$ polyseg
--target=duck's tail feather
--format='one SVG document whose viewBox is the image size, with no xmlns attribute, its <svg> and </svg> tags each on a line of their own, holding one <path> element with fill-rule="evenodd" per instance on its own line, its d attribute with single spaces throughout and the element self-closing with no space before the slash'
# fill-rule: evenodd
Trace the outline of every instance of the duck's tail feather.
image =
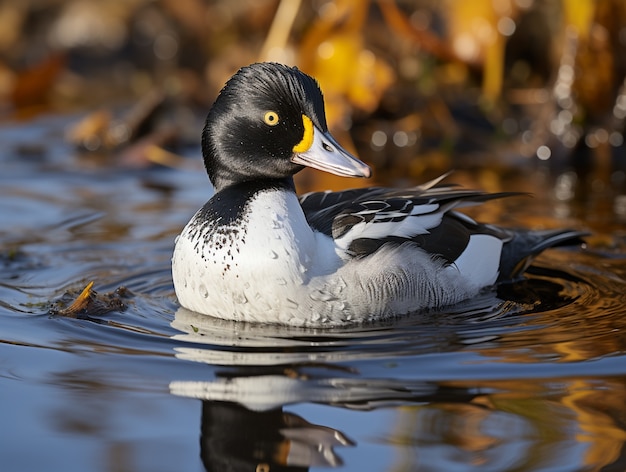
<svg viewBox="0 0 626 472">
<path fill-rule="evenodd" d="M 519 278 L 530 265 L 535 257 L 543 251 L 552 247 L 575 246 L 584 244 L 583 236 L 589 236 L 589 233 L 568 229 L 564 230 L 560 229 L 558 230 L 532 231 L 516 231 L 512 233 L 511 239 L 504 244 L 501 256 L 499 282 L 511 281 Z"/>
</svg>

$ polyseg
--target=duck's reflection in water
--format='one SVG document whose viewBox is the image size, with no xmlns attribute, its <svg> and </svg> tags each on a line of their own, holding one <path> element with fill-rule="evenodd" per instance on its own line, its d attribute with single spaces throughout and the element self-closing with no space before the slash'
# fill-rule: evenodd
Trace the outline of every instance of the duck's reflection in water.
<svg viewBox="0 0 626 472">
<path fill-rule="evenodd" d="M 207 471 L 255 471 L 259 472 L 292 471 L 304 471 L 311 467 L 336 467 L 342 465 L 342 460 L 334 451 L 334 446 L 350 446 L 354 443 L 341 432 L 331 428 L 310 423 L 295 414 L 283 411 L 279 408 L 266 411 L 252 411 L 236 403 L 203 401 L 202 417 L 201 453 L 203 464 Z"/>
<path fill-rule="evenodd" d="M 176 395 L 203 400 L 201 454 L 206 470 L 254 470 L 258 471 L 305 470 L 310 467 L 339 467 L 343 462 L 333 448 L 340 446 L 355 446 L 354 442 L 342 432 L 329 426 L 314 424 L 282 408 L 289 404 L 313 403 L 359 410 L 369 410 L 390 405 L 424 403 L 438 401 L 470 403 L 479 393 L 474 389 L 460 388 L 416 380 L 380 378 L 361 372 L 351 361 L 382 357 L 377 332 L 359 330 L 326 332 L 262 325 L 257 326 L 218 320 L 180 308 L 172 325 L 183 332 L 174 339 L 187 341 L 176 349 L 176 358 L 207 364 L 213 367 L 208 380 L 178 380 L 170 383 L 170 391 Z M 354 345 L 360 342 L 371 349 L 357 350 Z"/>
</svg>

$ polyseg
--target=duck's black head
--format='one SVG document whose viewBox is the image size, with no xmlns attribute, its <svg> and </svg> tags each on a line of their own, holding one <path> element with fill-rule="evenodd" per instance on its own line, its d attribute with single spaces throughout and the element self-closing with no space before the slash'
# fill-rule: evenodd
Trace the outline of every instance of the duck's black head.
<svg viewBox="0 0 626 472">
<path fill-rule="evenodd" d="M 295 68 L 275 63 L 257 63 L 240 69 L 225 85 L 208 114 L 202 137 L 202 147 L 205 166 L 210 179 L 217 191 L 232 184 L 251 181 L 289 179 L 305 165 L 344 176 L 369 177 L 370 173 L 369 167 L 343 149 L 328 132 L 325 115 L 322 92 L 314 79 Z"/>
</svg>

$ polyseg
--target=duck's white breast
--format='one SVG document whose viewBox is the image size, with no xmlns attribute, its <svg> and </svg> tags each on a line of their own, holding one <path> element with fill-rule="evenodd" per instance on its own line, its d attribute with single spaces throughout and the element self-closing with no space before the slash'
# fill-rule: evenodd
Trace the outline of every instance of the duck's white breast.
<svg viewBox="0 0 626 472">
<path fill-rule="evenodd" d="M 172 262 L 173 277 L 177 296 L 181 305 L 192 310 L 226 319 L 282 322 L 292 324 L 303 324 L 295 318 L 308 317 L 311 309 L 308 299 L 300 295 L 310 278 L 324 271 L 333 271 L 340 262 L 331 247 L 327 248 L 329 252 L 322 263 L 314 257 L 319 253 L 320 235 L 313 232 L 307 223 L 295 195 L 289 191 L 260 191 L 247 204 L 240 218 L 225 226 L 218 221 L 202 221 L 202 209 L 190 221 L 177 240 Z"/>
</svg>

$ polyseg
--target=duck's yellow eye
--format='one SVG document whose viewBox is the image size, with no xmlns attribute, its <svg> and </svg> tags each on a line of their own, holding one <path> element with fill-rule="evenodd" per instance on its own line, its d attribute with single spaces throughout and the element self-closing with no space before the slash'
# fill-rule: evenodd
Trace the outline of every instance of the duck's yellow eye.
<svg viewBox="0 0 626 472">
<path fill-rule="evenodd" d="M 267 125 L 272 126 L 276 126 L 279 122 L 279 118 L 278 114 L 274 111 L 267 111 L 264 116 L 264 121 Z"/>
</svg>

